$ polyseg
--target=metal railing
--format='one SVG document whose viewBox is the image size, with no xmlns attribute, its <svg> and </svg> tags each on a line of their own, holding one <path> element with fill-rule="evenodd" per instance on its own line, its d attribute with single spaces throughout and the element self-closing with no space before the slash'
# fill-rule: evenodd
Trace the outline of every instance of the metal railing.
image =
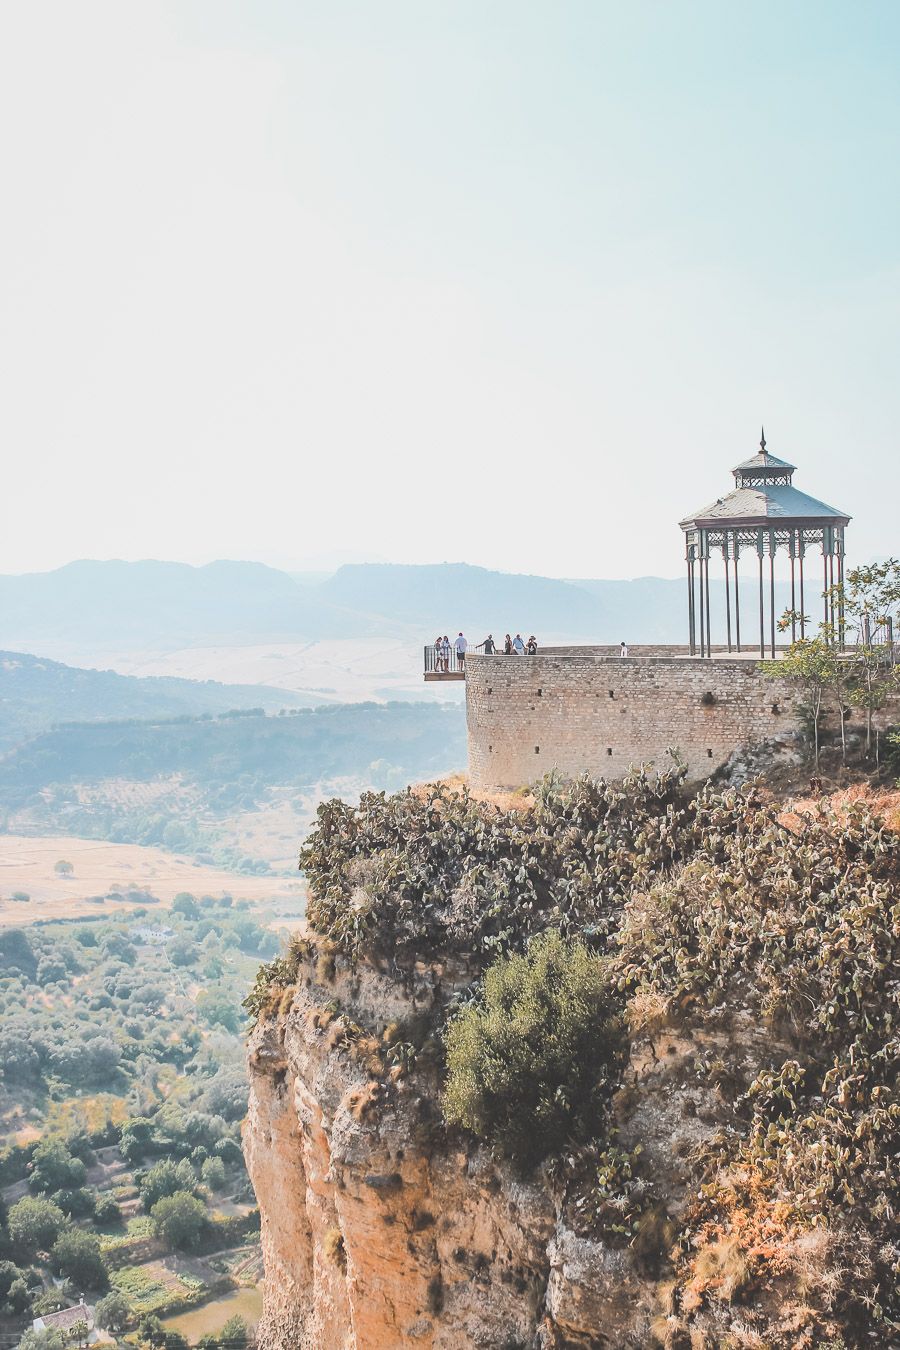
<svg viewBox="0 0 900 1350">
<path fill-rule="evenodd" d="M 439 652 L 434 644 L 424 646 L 424 671 L 426 675 L 464 675 L 464 659 L 461 663 L 455 648 L 451 642 L 450 653 Z"/>
</svg>

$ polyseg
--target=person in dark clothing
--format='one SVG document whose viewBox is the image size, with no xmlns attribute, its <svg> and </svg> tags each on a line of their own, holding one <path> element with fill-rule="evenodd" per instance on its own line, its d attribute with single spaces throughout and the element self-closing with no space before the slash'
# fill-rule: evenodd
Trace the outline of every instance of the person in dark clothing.
<svg viewBox="0 0 900 1350">
<path fill-rule="evenodd" d="M 504 654 L 509 655 L 513 655 L 513 644 L 511 636 L 508 632 L 505 637 Z"/>
<path fill-rule="evenodd" d="M 476 650 L 483 650 L 484 654 L 488 655 L 496 653 L 496 646 L 491 634 L 489 634 L 481 644 L 478 644 Z"/>
<path fill-rule="evenodd" d="M 537 655 L 537 642 L 535 636 L 531 635 L 528 640 L 526 646 L 526 655 Z"/>
</svg>

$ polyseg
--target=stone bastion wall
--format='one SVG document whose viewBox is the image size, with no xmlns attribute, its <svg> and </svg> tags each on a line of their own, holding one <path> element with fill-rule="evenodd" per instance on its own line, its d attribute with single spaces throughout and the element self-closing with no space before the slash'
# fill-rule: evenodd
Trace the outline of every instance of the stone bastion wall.
<svg viewBox="0 0 900 1350">
<path fill-rule="evenodd" d="M 517 788 L 556 768 L 568 777 L 584 772 L 609 778 L 623 777 L 632 766 L 649 762 L 662 769 L 670 763 L 668 748 L 677 749 L 688 765 L 690 781 L 703 780 L 742 747 L 792 733 L 800 727 L 796 693 L 786 684 L 763 674 L 754 659 L 693 658 L 672 647 L 630 647 L 628 658 L 619 657 L 617 647 L 547 648 L 535 657 L 471 654 L 466 663 L 466 696 L 470 782 L 477 788 Z"/>
</svg>

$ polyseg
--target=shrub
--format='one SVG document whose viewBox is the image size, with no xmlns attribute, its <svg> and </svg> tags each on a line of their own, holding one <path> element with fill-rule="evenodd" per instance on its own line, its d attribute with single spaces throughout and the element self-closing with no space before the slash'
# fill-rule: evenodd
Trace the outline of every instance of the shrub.
<svg viewBox="0 0 900 1350">
<path fill-rule="evenodd" d="M 98 1197 L 95 1207 L 94 1219 L 97 1224 L 104 1227 L 113 1227 L 121 1224 L 122 1218 L 121 1208 L 115 1198 L 108 1194 L 102 1194 Z"/>
<path fill-rule="evenodd" d="M 479 803 L 468 794 L 435 784 L 423 792 L 364 794 L 357 808 L 335 800 L 319 806 L 318 821 L 299 856 L 311 890 L 307 915 L 312 926 L 350 956 L 362 953 L 408 962 L 460 952 L 482 965 L 552 923 L 568 933 L 588 928 L 599 938 L 612 931 L 617 908 L 635 884 L 650 884 L 676 860 L 683 835 L 692 828 L 689 813 L 674 814 L 683 775 L 681 769 L 654 776 L 640 772 L 615 785 L 583 778 L 564 785 L 550 777 L 538 786 L 533 808 L 505 811 Z"/>
<path fill-rule="evenodd" d="M 179 1191 L 158 1201 L 154 1206 L 151 1214 L 157 1233 L 172 1247 L 186 1250 L 197 1246 L 207 1222 L 205 1205 L 188 1191 Z"/>
<path fill-rule="evenodd" d="M 38 1192 L 47 1192 L 82 1187 L 86 1176 L 86 1167 L 82 1160 L 74 1156 L 65 1143 L 59 1139 L 44 1139 L 37 1145 L 33 1158 L 33 1166 L 29 1184 L 32 1190 Z"/>
<path fill-rule="evenodd" d="M 225 1166 L 221 1159 L 217 1157 L 209 1157 L 202 1163 L 201 1175 L 204 1185 L 214 1192 L 220 1191 L 224 1186 L 226 1177 Z"/>
<path fill-rule="evenodd" d="M 567 942 L 554 932 L 534 939 L 525 954 L 499 958 L 487 971 L 480 994 L 451 1020 L 446 1033 L 447 1059 L 444 1111 L 447 1122 L 465 1127 L 524 1170 L 530 1168 L 570 1140 L 583 1141 L 603 1131 L 609 1097 L 623 1062 L 625 1043 L 618 999 L 606 959 L 593 955 L 580 940 Z"/>
<path fill-rule="evenodd" d="M 127 1300 L 119 1291 L 113 1290 L 98 1301 L 95 1310 L 96 1321 L 101 1327 L 114 1333 L 124 1331 L 128 1324 L 130 1313 L 130 1308 Z"/>
<path fill-rule="evenodd" d="M 25 1197 L 10 1208 L 8 1223 L 8 1231 L 17 1254 L 24 1257 L 31 1257 L 37 1252 L 51 1247 L 65 1223 L 65 1217 L 61 1209 L 51 1201 L 41 1197 Z"/>
<path fill-rule="evenodd" d="M 62 1232 L 56 1240 L 51 1251 L 51 1266 L 55 1272 L 73 1281 L 76 1285 L 96 1289 L 105 1287 L 107 1283 L 107 1274 L 101 1255 L 99 1238 L 94 1234 L 75 1228 L 70 1228 Z"/>
</svg>

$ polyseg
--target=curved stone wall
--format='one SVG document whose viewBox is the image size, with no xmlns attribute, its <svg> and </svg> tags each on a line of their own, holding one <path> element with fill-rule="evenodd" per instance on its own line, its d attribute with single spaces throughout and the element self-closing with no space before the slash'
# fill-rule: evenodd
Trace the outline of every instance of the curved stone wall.
<svg viewBox="0 0 900 1350">
<path fill-rule="evenodd" d="M 556 768 L 568 776 L 584 772 L 609 778 L 623 777 L 631 766 L 646 762 L 665 768 L 668 748 L 676 748 L 687 762 L 692 782 L 707 777 L 740 747 L 797 729 L 796 697 L 789 687 L 762 674 L 754 660 L 702 659 L 670 654 L 609 655 L 599 648 L 556 649 L 531 657 L 471 654 L 467 661 L 466 692 L 470 782 L 477 788 L 517 788 Z"/>
</svg>

